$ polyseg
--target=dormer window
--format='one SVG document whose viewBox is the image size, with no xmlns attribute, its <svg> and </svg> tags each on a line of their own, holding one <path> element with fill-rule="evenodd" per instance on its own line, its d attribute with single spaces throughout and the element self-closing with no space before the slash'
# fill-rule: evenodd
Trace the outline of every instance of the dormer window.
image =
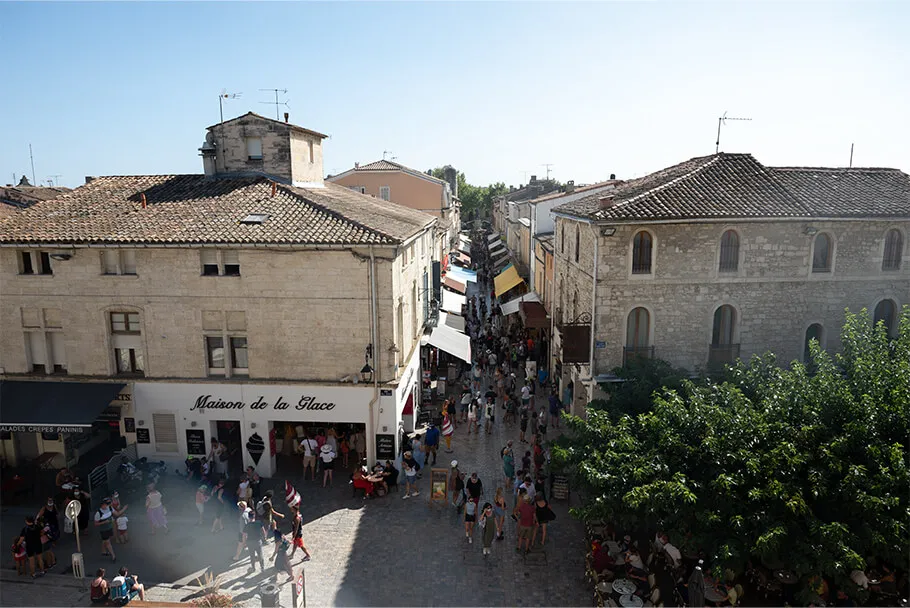
<svg viewBox="0 0 910 608">
<path fill-rule="evenodd" d="M 263 159 L 262 148 L 262 139 L 257 137 L 246 138 L 248 160 L 254 160 L 258 161 Z"/>
</svg>

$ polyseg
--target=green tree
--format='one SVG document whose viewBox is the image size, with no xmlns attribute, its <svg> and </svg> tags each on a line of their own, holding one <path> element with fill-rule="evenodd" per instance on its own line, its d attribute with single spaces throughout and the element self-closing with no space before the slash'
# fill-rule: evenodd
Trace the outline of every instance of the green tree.
<svg viewBox="0 0 910 608">
<path fill-rule="evenodd" d="M 682 389 L 684 380 L 690 376 L 686 370 L 674 367 L 664 360 L 638 357 L 631 357 L 623 367 L 615 368 L 613 374 L 624 381 L 603 384 L 601 387 L 607 395 L 608 399 L 592 402 L 591 407 L 604 409 L 614 421 L 624 415 L 636 416 L 651 410 L 653 393 L 664 388 L 678 391 Z"/>
<path fill-rule="evenodd" d="M 507 191 L 505 184 L 500 182 L 486 186 L 476 186 L 468 183 L 463 172 L 456 171 L 456 181 L 458 188 L 458 196 L 462 204 L 462 217 L 468 217 L 470 213 L 487 216 L 491 214 L 493 199 L 498 195 Z M 436 178 L 446 180 L 444 167 L 438 167 L 430 170 L 430 174 Z"/>
<path fill-rule="evenodd" d="M 876 559 L 907 570 L 910 541 L 910 461 L 910 307 L 904 307 L 897 337 L 890 340 L 883 325 L 873 328 L 865 310 L 857 316 L 848 312 L 842 334 L 843 352 L 833 357 L 811 344 L 811 371 L 797 361 L 788 369 L 780 368 L 770 354 L 737 364 L 722 384 L 683 382 L 681 390 L 661 390 L 653 400 L 651 412 L 613 417 L 604 409 L 592 408 L 587 419 L 569 418 L 572 435 L 558 441 L 553 450 L 555 462 L 567 469 L 590 499 L 575 513 L 584 518 L 606 519 L 622 526 L 650 526 L 666 529 L 677 543 L 705 552 L 711 564 L 741 571 L 748 560 L 780 561 L 804 580 L 818 574 L 845 584 L 850 571 Z M 843 584 L 852 593 L 856 585 Z"/>
</svg>

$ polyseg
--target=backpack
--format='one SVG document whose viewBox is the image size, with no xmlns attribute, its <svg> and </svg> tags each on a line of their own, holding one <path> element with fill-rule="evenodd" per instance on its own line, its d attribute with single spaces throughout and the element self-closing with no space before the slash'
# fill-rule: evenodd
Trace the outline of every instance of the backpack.
<svg viewBox="0 0 910 608">
<path fill-rule="evenodd" d="M 256 508 L 256 514 L 259 516 L 264 516 L 266 513 L 265 504 L 269 502 L 267 498 L 263 498 L 257 503 Z"/>
</svg>

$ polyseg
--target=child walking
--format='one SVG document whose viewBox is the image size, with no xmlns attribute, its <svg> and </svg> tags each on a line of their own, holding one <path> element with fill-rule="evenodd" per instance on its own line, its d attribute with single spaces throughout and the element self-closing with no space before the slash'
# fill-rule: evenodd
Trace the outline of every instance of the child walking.
<svg viewBox="0 0 910 608">
<path fill-rule="evenodd" d="M 126 543 L 129 541 L 128 534 L 128 517 L 125 515 L 120 515 L 116 520 L 119 542 L 122 543 Z"/>
<path fill-rule="evenodd" d="M 302 517 L 297 506 L 293 506 L 291 509 L 292 519 L 291 523 L 292 527 L 292 536 L 293 548 L 290 555 L 291 560 L 294 556 L 298 547 L 303 551 L 304 555 L 303 561 L 305 562 L 311 560 L 311 555 L 303 540 L 302 525 Z"/>
</svg>

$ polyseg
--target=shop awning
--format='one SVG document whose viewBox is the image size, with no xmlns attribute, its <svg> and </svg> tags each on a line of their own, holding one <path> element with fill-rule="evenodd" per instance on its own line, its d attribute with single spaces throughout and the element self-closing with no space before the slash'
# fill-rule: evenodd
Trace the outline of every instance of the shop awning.
<svg viewBox="0 0 910 608">
<path fill-rule="evenodd" d="M 538 295 L 534 292 L 529 292 L 529 293 L 522 295 L 501 305 L 501 311 L 504 316 L 507 315 L 518 313 L 520 303 L 525 302 L 539 302 L 540 300 Z"/>
<path fill-rule="evenodd" d="M 457 314 L 442 312 L 439 313 L 439 324 L 450 327 L 464 334 L 466 330 L 465 318 Z"/>
<path fill-rule="evenodd" d="M 492 243 L 496 241 L 500 241 L 501 237 L 499 233 L 491 233 L 487 238 L 488 243 Z"/>
<path fill-rule="evenodd" d="M 497 248 L 490 251 L 491 258 L 495 260 L 496 259 L 508 254 L 508 250 L 503 245 L 501 248 Z"/>
<path fill-rule="evenodd" d="M 413 393 L 410 393 L 407 400 L 402 412 L 402 416 L 409 415 L 414 415 L 414 402 Z"/>
<path fill-rule="evenodd" d="M 447 276 L 443 281 L 443 285 L 448 288 L 460 293 L 460 294 L 464 294 L 466 290 L 465 284 Z"/>
<path fill-rule="evenodd" d="M 444 288 L 441 290 L 442 294 L 441 310 L 457 314 L 461 313 L 463 304 L 466 304 L 466 297 Z"/>
<path fill-rule="evenodd" d="M 542 328 L 549 327 L 549 319 L 546 310 L 541 303 L 525 301 L 520 303 L 520 308 L 521 316 L 525 326 L 529 328 Z"/>
<path fill-rule="evenodd" d="M 495 277 L 494 282 L 496 296 L 500 297 L 507 292 L 523 282 L 517 271 L 513 265 L 508 265 L 502 272 Z"/>
<path fill-rule="evenodd" d="M 464 253 L 459 251 L 456 257 L 457 261 L 465 265 L 471 265 L 471 257 Z"/>
<path fill-rule="evenodd" d="M 450 277 L 462 283 L 472 282 L 476 282 L 476 272 L 453 266 L 447 270 L 447 277 Z"/>
<path fill-rule="evenodd" d="M 433 329 L 429 337 L 428 343 L 468 363 L 471 363 L 471 349 L 469 337 L 445 325 L 439 325 Z"/>
<path fill-rule="evenodd" d="M 465 247 L 470 248 L 471 243 L 471 239 L 467 236 L 463 234 L 459 234 L 459 240 L 460 244 L 464 245 Z"/>
<path fill-rule="evenodd" d="M 79 431 L 78 427 L 91 427 L 93 423 L 119 394 L 124 387 L 123 383 L 35 382 L 2 380 L 0 387 L 0 431 L 30 431 L 39 432 L 44 430 L 62 432 L 69 430 Z"/>
</svg>

